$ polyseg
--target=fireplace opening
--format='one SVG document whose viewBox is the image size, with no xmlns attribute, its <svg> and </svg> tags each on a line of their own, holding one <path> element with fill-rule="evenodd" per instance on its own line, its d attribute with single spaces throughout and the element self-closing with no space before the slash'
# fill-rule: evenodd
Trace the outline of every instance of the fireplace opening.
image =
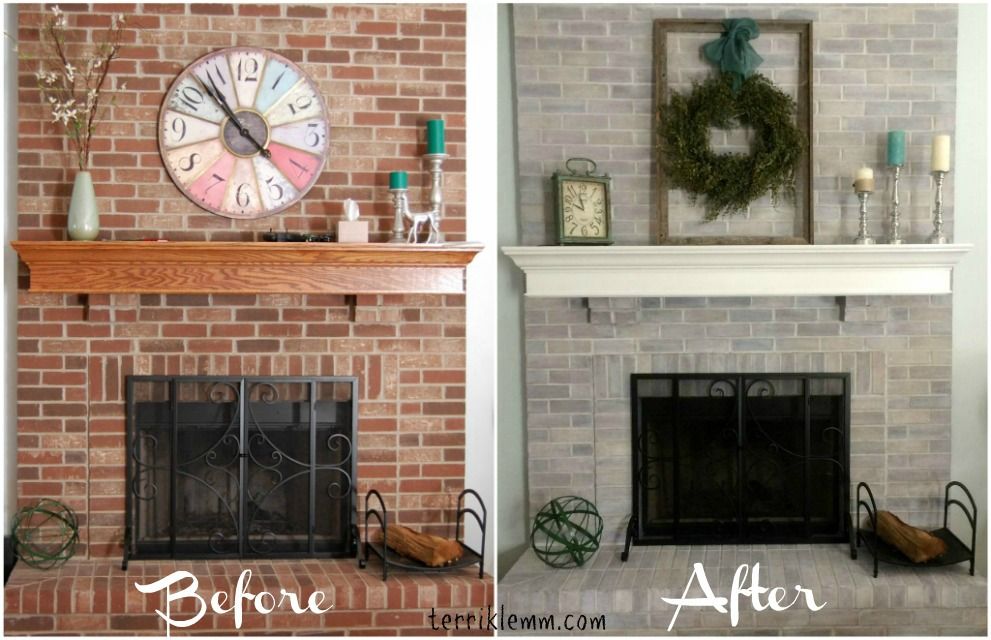
<svg viewBox="0 0 991 640">
<path fill-rule="evenodd" d="M 627 530 L 626 559 L 630 544 L 725 544 L 843 542 L 848 538 L 849 468 L 849 374 L 806 374 L 635 374 L 631 376 L 632 424 L 633 513 Z"/>
<path fill-rule="evenodd" d="M 127 381 L 127 473 L 124 569 L 129 559 L 230 557 L 354 557 L 357 551 L 356 455 L 355 451 L 357 380 L 351 377 L 282 377 L 128 376 Z"/>
</svg>

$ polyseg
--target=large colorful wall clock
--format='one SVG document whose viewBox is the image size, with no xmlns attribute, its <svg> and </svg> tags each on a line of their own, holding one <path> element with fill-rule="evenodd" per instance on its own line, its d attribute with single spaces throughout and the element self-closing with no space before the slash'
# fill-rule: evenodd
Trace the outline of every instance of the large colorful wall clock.
<svg viewBox="0 0 991 640">
<path fill-rule="evenodd" d="M 299 201 L 316 182 L 329 152 L 329 128 L 324 103 L 315 83 L 295 64 L 274 52 L 259 48 L 241 47 L 213 51 L 190 64 L 171 85 L 161 108 L 159 122 L 159 145 L 165 167 L 180 190 L 203 209 L 229 218 L 250 219 L 276 214 Z"/>
</svg>

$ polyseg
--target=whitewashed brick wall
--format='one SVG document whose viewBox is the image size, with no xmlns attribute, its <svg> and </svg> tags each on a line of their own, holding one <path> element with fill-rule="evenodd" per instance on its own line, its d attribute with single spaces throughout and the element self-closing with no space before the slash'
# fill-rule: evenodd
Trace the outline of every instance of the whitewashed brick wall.
<svg viewBox="0 0 991 640">
<path fill-rule="evenodd" d="M 527 299 L 525 324 L 530 508 L 533 512 L 553 496 L 575 493 L 595 501 L 607 521 L 606 541 L 620 541 L 631 508 L 629 374 L 635 372 L 850 372 L 852 377 L 851 480 L 868 480 L 883 504 L 914 524 L 936 524 L 942 487 L 949 478 L 951 316 L 949 297 L 847 298 L 775 297 L 726 299 Z M 954 132 L 957 7 L 953 5 L 514 5 L 520 204 L 524 244 L 552 243 L 554 234 L 549 176 L 571 156 L 589 156 L 614 177 L 614 234 L 618 244 L 651 244 L 657 232 L 653 149 L 652 20 L 656 18 L 713 18 L 742 17 L 814 20 L 814 152 L 815 242 L 846 243 L 856 235 L 857 201 L 849 186 L 858 165 L 874 165 L 879 191 L 886 187 L 886 131 L 904 128 L 908 133 L 908 161 L 902 179 L 903 235 L 918 240 L 930 232 L 929 146 L 933 132 Z M 706 228 L 689 217 L 683 197 L 672 195 L 679 233 L 731 232 L 750 235 L 781 232 L 791 216 L 759 203 L 748 216 Z M 798 42 L 769 36 L 753 43 L 767 61 L 765 70 L 787 91 L 795 92 L 794 78 L 787 75 Z M 676 43 L 671 70 L 682 88 L 704 68 L 697 50 L 703 39 L 684 38 Z M 879 194 L 872 203 L 872 234 L 881 235 L 887 196 Z M 943 198 L 952 221 L 952 172 Z M 713 138 L 716 144 L 733 146 L 742 140 L 733 135 Z"/>
<path fill-rule="evenodd" d="M 620 542 L 631 510 L 630 373 L 843 372 L 851 373 L 851 481 L 867 481 L 885 506 L 913 524 L 937 524 L 943 486 L 949 478 L 951 320 L 949 296 L 932 297 L 849 297 L 841 302 L 834 298 L 804 297 L 738 298 L 526 299 L 527 398 L 530 505 L 533 512 L 554 496 L 576 494 L 594 501 L 606 522 L 605 541 Z"/>
<path fill-rule="evenodd" d="M 887 209 L 886 132 L 892 128 L 908 131 L 908 160 L 901 183 L 903 235 L 911 241 L 923 239 L 931 230 L 932 180 L 928 171 L 931 135 L 954 132 L 957 9 L 954 5 L 588 5 L 514 5 L 514 24 L 521 211 L 525 244 L 552 242 L 554 235 L 549 177 L 568 157 L 590 157 L 613 176 L 614 236 L 619 244 L 650 244 L 657 234 L 653 119 L 652 20 L 656 18 L 712 18 L 741 17 L 814 20 L 814 221 L 816 243 L 847 243 L 856 235 L 857 202 L 850 186 L 855 169 L 864 164 L 875 167 L 879 192 L 872 202 L 872 233 L 882 236 Z M 677 234 L 740 233 L 750 235 L 785 232 L 791 217 L 785 204 L 776 212 L 766 200 L 756 203 L 749 216 L 708 224 L 698 223 L 699 207 L 691 219 L 680 193 L 671 195 Z M 794 68 L 797 43 L 782 37 L 762 37 L 752 42 L 767 62 L 760 69 L 790 92 L 794 91 L 785 70 Z M 694 40 L 686 38 L 673 57 L 686 83 L 703 68 Z M 952 172 L 943 187 L 947 229 L 952 230 Z"/>
</svg>

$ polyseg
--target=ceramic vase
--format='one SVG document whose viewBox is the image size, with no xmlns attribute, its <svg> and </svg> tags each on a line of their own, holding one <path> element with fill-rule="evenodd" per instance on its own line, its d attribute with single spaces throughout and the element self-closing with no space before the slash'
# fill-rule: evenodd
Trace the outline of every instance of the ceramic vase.
<svg viewBox="0 0 991 640">
<path fill-rule="evenodd" d="M 80 171 L 76 175 L 68 213 L 68 235 L 73 240 L 95 240 L 99 233 L 99 217 L 91 173 L 87 171 Z"/>
</svg>

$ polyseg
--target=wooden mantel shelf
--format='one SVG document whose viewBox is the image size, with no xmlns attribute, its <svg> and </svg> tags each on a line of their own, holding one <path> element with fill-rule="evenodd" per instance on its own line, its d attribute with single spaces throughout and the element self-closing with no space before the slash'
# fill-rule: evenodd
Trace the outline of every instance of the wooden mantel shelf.
<svg viewBox="0 0 991 640">
<path fill-rule="evenodd" d="M 67 241 L 13 241 L 12 245 L 30 271 L 29 291 L 67 293 L 329 293 L 333 294 L 464 293 L 465 269 L 482 247 L 479 243 L 454 243 L 438 245 L 239 242 Z"/>
<path fill-rule="evenodd" d="M 909 295 L 930 295 L 952 293 L 952 268 L 973 246 L 965 244 L 907 244 L 903 245 L 760 245 L 654 246 L 531 246 L 505 247 L 501 248 L 525 274 L 527 297 L 661 297 Z"/>
</svg>

